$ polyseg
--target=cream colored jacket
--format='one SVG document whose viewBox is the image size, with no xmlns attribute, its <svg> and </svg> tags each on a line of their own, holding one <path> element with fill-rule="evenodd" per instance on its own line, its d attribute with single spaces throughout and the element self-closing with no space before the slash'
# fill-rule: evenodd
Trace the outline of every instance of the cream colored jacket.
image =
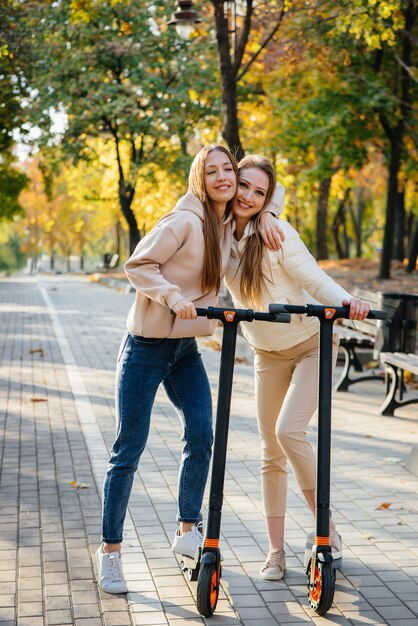
<svg viewBox="0 0 418 626">
<path fill-rule="evenodd" d="M 326 305 L 341 305 L 343 300 L 353 297 L 321 269 L 300 238 L 299 233 L 287 222 L 280 218 L 280 225 L 285 235 L 285 240 L 280 251 L 276 252 L 265 249 L 263 260 L 263 274 L 267 277 L 265 293 L 263 295 L 263 309 L 267 311 L 270 303 L 288 303 L 298 305 L 304 305 L 308 303 L 320 303 Z M 292 315 L 290 324 L 263 322 L 242 323 L 242 331 L 251 346 L 268 351 L 277 351 L 291 348 L 308 339 L 319 331 L 319 323 L 317 319 L 299 315 Z M 240 277 L 239 262 L 247 241 L 253 232 L 253 223 L 249 222 L 242 238 L 238 243 L 234 238 L 232 252 L 224 280 L 231 294 L 236 308 L 248 308 L 240 294 Z"/>
<path fill-rule="evenodd" d="M 161 218 L 153 228 L 138 244 L 135 250 L 125 265 L 125 272 L 130 282 L 136 289 L 135 300 L 128 314 L 127 327 L 132 334 L 151 338 L 173 338 L 211 335 L 216 326 L 216 321 L 201 317 L 196 320 L 183 320 L 171 314 L 170 309 L 177 303 L 184 299 L 193 302 L 196 307 L 217 306 L 217 297 L 215 291 L 203 293 L 200 285 L 204 256 L 204 242 L 203 229 L 204 209 L 202 203 L 190 191 L 179 200 L 173 210 Z M 232 232 L 231 227 L 232 219 L 230 215 L 222 225 L 220 236 L 220 244 L 222 259 L 222 276 L 226 270 L 231 248 Z"/>
</svg>

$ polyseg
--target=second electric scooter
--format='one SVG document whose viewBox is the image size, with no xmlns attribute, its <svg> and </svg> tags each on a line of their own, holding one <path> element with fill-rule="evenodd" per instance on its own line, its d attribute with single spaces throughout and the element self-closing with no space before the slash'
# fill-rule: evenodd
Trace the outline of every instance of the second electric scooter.
<svg viewBox="0 0 418 626">
<path fill-rule="evenodd" d="M 239 322 L 244 321 L 251 322 L 255 320 L 270 322 L 290 323 L 290 317 L 289 313 L 277 313 L 255 312 L 250 309 L 238 309 L 210 307 L 206 309 L 196 308 L 197 315 L 219 320 L 223 325 L 223 333 L 219 379 L 215 432 L 209 498 L 208 515 L 205 536 L 202 549 L 198 551 L 194 559 L 187 557 L 181 557 L 181 568 L 188 571 L 189 580 L 197 580 L 197 608 L 201 615 L 208 617 L 212 616 L 217 605 L 221 575 L 221 555 L 219 544 L 228 435 L 237 332 Z"/>
<path fill-rule="evenodd" d="M 317 460 L 316 513 L 316 526 L 315 539 L 310 560 L 307 569 L 308 600 L 311 607 L 318 615 L 323 615 L 329 610 L 333 602 L 335 587 L 335 572 L 329 536 L 330 500 L 331 425 L 332 387 L 332 377 L 333 361 L 332 354 L 333 332 L 333 323 L 339 318 L 349 318 L 350 307 L 346 306 L 334 307 L 310 304 L 303 306 L 284 304 L 270 304 L 269 312 L 277 314 L 285 313 L 296 314 L 301 314 L 318 317 L 320 324 L 319 355 Z M 387 315 L 385 311 L 369 311 L 368 317 L 374 319 L 386 319 Z"/>
</svg>

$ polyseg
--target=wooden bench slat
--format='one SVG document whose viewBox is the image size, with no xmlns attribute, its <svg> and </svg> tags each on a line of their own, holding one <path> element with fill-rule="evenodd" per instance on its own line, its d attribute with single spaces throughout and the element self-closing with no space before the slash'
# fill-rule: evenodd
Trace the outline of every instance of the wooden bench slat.
<svg viewBox="0 0 418 626">
<path fill-rule="evenodd" d="M 412 354 L 396 353 L 389 353 L 385 352 L 380 354 L 380 360 L 384 363 L 388 363 L 396 366 L 411 372 L 411 373 L 418 374 L 418 356 Z"/>
<path fill-rule="evenodd" d="M 386 369 L 387 374 L 390 378 L 390 385 L 387 379 L 386 392 L 386 397 L 380 409 L 381 415 L 393 415 L 395 410 L 401 406 L 414 403 L 418 403 L 418 396 L 407 400 L 403 400 L 403 373 L 405 370 L 418 375 L 418 356 L 410 353 L 406 354 L 397 352 L 393 353 L 388 352 L 384 352 L 379 354 L 381 362 L 385 365 L 389 365 Z M 397 392 L 399 397 L 396 397 Z"/>
</svg>

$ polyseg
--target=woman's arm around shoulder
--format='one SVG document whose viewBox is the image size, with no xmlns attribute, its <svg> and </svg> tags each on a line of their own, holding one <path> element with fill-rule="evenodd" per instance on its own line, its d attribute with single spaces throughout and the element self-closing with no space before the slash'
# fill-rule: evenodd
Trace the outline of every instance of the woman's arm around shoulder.
<svg viewBox="0 0 418 626">
<path fill-rule="evenodd" d="M 282 243 L 285 239 L 285 236 L 281 227 L 277 219 L 283 211 L 284 207 L 285 189 L 283 185 L 279 183 L 277 183 L 273 196 L 267 206 L 263 208 L 260 218 L 259 231 L 262 238 L 266 246 L 271 250 L 278 251 L 281 247 Z"/>
</svg>

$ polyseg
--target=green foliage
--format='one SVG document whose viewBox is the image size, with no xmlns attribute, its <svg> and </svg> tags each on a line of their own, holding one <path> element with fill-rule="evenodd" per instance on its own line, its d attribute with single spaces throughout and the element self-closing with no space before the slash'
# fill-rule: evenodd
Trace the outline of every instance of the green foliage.
<svg viewBox="0 0 418 626">
<path fill-rule="evenodd" d="M 18 200 L 20 193 L 28 183 L 28 179 L 25 174 L 16 170 L 12 164 L 11 158 L 6 159 L 4 154 L 0 162 L 0 220 L 10 220 L 16 215 L 22 214 L 23 210 Z"/>
<path fill-rule="evenodd" d="M 2 237 L 0 237 L 1 241 L 0 252 L 0 271 L 8 272 L 17 270 L 24 266 L 24 256 L 20 248 L 19 240 L 15 233 L 8 238 L 8 236 L 4 242 Z"/>
<path fill-rule="evenodd" d="M 165 26 L 167 3 L 162 1 L 102 2 L 80 2 L 64 0 L 50 8 L 37 34 L 37 58 L 36 83 L 39 94 L 32 106 L 36 121 L 45 131 L 50 128 L 49 109 L 63 107 L 68 116 L 68 127 L 64 139 L 64 145 L 75 157 L 89 157 L 89 151 L 85 138 L 102 134 L 130 143 L 132 152 L 130 177 L 135 180 L 136 170 L 146 156 L 148 161 L 162 158 L 161 139 L 168 139 L 173 135 L 186 138 L 191 133 L 201 117 L 212 114 L 213 104 L 209 98 L 195 100 L 189 93 L 192 87 L 199 92 L 205 89 L 199 70 L 199 56 L 193 43 L 179 41 L 173 31 Z"/>
</svg>

